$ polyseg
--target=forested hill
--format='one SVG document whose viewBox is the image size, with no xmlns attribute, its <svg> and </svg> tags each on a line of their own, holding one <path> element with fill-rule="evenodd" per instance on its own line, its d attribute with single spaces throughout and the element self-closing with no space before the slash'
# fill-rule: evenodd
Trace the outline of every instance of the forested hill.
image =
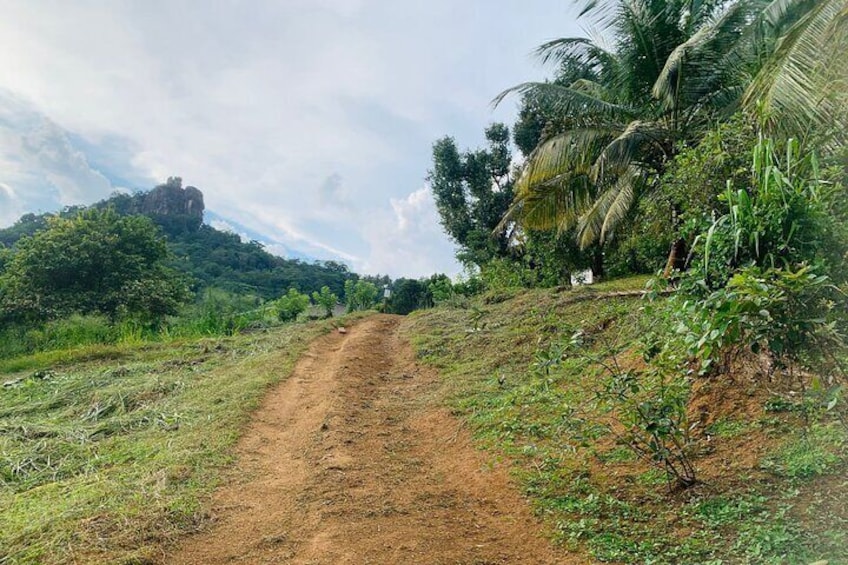
<svg viewBox="0 0 848 565">
<path fill-rule="evenodd" d="M 344 295 L 344 281 L 353 276 L 344 264 L 333 262 L 306 262 L 281 258 L 265 251 L 260 243 L 253 241 L 246 243 L 236 234 L 221 231 L 203 223 L 204 202 L 202 191 L 190 186 L 183 188 L 181 179 L 173 176 L 165 183 L 149 191 L 132 194 L 118 194 L 89 206 L 93 208 L 111 208 L 122 215 L 142 214 L 149 217 L 160 227 L 167 238 L 172 266 L 189 275 L 196 281 L 194 287 L 198 291 L 214 287 L 241 294 L 253 294 L 267 299 L 277 297 L 293 287 L 306 293 L 327 286 L 339 296 Z M 25 214 L 11 227 L 0 230 L 0 246 L 12 247 L 21 237 L 29 236 L 46 227 L 48 218 L 54 214 Z M 58 215 L 64 217 L 74 216 L 87 207 L 73 206 L 62 210 Z"/>
</svg>

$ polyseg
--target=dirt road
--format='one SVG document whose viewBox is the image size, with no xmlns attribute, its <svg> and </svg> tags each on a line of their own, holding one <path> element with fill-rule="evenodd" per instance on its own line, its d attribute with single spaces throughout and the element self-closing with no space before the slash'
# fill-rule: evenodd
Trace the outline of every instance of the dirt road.
<svg viewBox="0 0 848 565">
<path fill-rule="evenodd" d="M 215 496 L 215 523 L 204 533 L 190 537 L 167 563 L 208 565 L 221 563 L 276 564 L 547 564 L 571 562 L 538 535 L 538 524 L 509 480 L 507 470 L 473 448 L 467 431 L 438 402 L 438 379 L 432 370 L 416 365 L 410 347 L 396 336 L 400 318 L 376 315 L 361 322 L 343 334 L 333 333 L 317 340 L 289 378 L 268 395 L 238 446 L 240 481 L 222 488 Z"/>
</svg>

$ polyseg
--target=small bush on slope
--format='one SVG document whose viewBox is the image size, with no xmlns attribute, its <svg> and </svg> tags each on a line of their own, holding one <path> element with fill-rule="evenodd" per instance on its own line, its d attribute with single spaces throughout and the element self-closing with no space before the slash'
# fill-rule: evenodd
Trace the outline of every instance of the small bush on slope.
<svg viewBox="0 0 848 565">
<path fill-rule="evenodd" d="M 538 370 L 537 354 L 569 339 L 575 328 L 584 328 L 594 336 L 591 353 L 610 340 L 626 343 L 656 321 L 640 310 L 643 302 L 631 297 L 602 298 L 605 287 L 565 292 L 536 290 L 521 293 L 496 304 L 479 304 L 468 310 L 443 308 L 415 313 L 405 324 L 405 332 L 414 342 L 421 359 L 439 368 L 444 377 L 444 393 L 455 410 L 466 418 L 478 441 L 491 452 L 493 461 L 509 461 L 532 504 L 556 539 L 599 560 L 633 563 L 753 563 L 801 563 L 829 557 L 834 562 L 848 559 L 844 534 L 848 529 L 848 487 L 843 478 L 846 471 L 846 433 L 824 418 L 828 441 L 811 440 L 829 462 L 810 477 L 788 477 L 783 469 L 812 469 L 792 446 L 804 441 L 800 415 L 797 411 L 767 412 L 770 395 L 749 380 L 757 368 L 735 364 L 733 377 L 720 381 L 698 379 L 687 407 L 689 420 L 700 423 L 693 433 L 693 460 L 702 482 L 681 494 L 671 494 L 647 474 L 651 467 L 623 452 L 605 425 L 588 426 L 599 414 L 591 412 L 591 399 L 599 380 L 580 358 L 566 357 L 548 373 Z M 722 420 L 738 422 L 743 433 L 718 434 L 714 431 Z M 645 278 L 630 282 L 610 281 L 616 291 L 641 288 Z M 626 368 L 638 368 L 642 362 L 636 352 L 620 357 Z M 729 500 L 734 504 L 718 522 L 710 509 Z"/>
</svg>

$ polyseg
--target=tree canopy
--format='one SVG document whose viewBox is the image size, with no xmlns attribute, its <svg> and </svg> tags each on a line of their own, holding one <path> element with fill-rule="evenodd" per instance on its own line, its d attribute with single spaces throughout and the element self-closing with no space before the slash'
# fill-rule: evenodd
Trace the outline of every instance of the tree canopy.
<svg viewBox="0 0 848 565">
<path fill-rule="evenodd" d="M 509 145 L 510 139 L 509 129 L 503 124 L 495 122 L 484 131 L 488 144 L 486 148 L 460 153 L 453 138 L 446 137 L 436 142 L 433 147 L 433 167 L 428 176 L 442 224 L 446 232 L 460 247 L 456 257 L 464 264 L 480 266 L 492 258 L 507 256 L 509 252 L 509 229 L 498 226 L 513 197 L 513 180 L 510 173 L 512 156 Z"/>
<path fill-rule="evenodd" d="M 585 2 L 581 16 L 591 18 L 592 26 L 610 35 L 609 44 L 582 37 L 561 38 L 544 44 L 537 51 L 542 62 L 557 62 L 560 73 L 554 82 L 520 84 L 499 95 L 497 103 L 512 92 L 523 93 L 526 110 L 522 117 L 524 150 L 531 152 L 516 187 L 508 218 L 531 228 L 567 230 L 575 226 L 582 246 L 609 237 L 643 194 L 655 187 L 667 164 L 682 146 L 697 143 L 715 122 L 726 119 L 739 109 L 762 99 L 767 110 L 794 117 L 779 122 L 796 132 L 816 121 L 844 120 L 845 44 L 846 0 L 820 2 L 747 0 L 705 2 L 638 0 L 606 2 Z M 531 151 L 530 144 L 536 134 L 540 140 Z"/>
<path fill-rule="evenodd" d="M 139 317 L 151 322 L 176 311 L 177 307 L 190 296 L 185 280 L 165 264 L 168 254 L 165 238 L 149 218 L 141 216 L 121 216 L 112 210 L 91 209 L 70 218 L 50 217 L 46 229 L 18 241 L 0 280 L 0 305 L 3 317 L 15 320 L 45 320 L 65 316 L 72 313 L 102 313 L 113 318 L 121 316 Z"/>
</svg>

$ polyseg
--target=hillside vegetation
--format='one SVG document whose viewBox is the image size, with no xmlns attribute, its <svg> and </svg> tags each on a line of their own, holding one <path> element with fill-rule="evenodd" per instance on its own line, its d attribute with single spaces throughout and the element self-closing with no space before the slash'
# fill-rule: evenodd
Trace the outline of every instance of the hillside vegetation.
<svg viewBox="0 0 848 565">
<path fill-rule="evenodd" d="M 438 366 L 455 388 L 454 405 L 495 455 L 516 459 L 516 474 L 555 538 L 596 560 L 626 563 L 799 563 L 847 560 L 845 472 L 848 308 L 848 220 L 846 171 L 848 8 L 845 0 L 692 2 L 640 1 L 576 2 L 591 37 L 562 37 L 538 46 L 538 60 L 553 67 L 548 80 L 518 84 L 495 97 L 495 105 L 516 95 L 521 105 L 516 124 L 489 124 L 484 148 L 460 149 L 450 136 L 434 142 L 429 180 L 444 231 L 457 245 L 457 258 L 480 276 L 484 293 L 473 300 L 446 287 L 437 296 L 438 310 L 417 315 L 407 331 L 422 358 Z M 589 271 L 594 281 L 648 274 L 627 291 L 604 294 L 604 284 L 574 293 L 564 290 Z"/>
<path fill-rule="evenodd" d="M 645 278 L 635 278 L 573 291 L 544 290 L 491 293 L 463 307 L 445 306 L 413 315 L 403 329 L 422 360 L 441 370 L 455 413 L 466 419 L 491 459 L 513 461 L 513 474 L 553 538 L 590 559 L 618 563 L 808 563 L 823 559 L 835 564 L 848 561 L 848 429 L 834 414 L 806 413 L 800 381 L 771 373 L 760 356 L 742 355 L 716 377 L 691 380 L 684 373 L 665 383 L 669 389 L 680 388 L 689 429 L 687 448 L 699 482 L 683 490 L 673 486 L 660 459 L 640 456 L 633 448 L 627 402 L 610 401 L 607 392 L 615 380 L 600 362 L 639 372 L 646 366 L 635 344 L 654 322 L 647 299 L 631 295 L 644 288 Z M 588 337 L 579 351 L 568 347 L 576 331 Z"/>
<path fill-rule="evenodd" d="M 26 214 L 13 225 L 0 231 L 0 248 L 12 248 L 22 237 L 31 237 L 48 226 L 51 217 L 72 219 L 87 209 L 115 211 L 120 217 L 145 216 L 157 226 L 165 237 L 170 258 L 167 264 L 186 276 L 195 293 L 214 288 L 230 293 L 253 296 L 265 300 L 276 298 L 292 287 L 308 293 L 327 285 L 337 296 L 343 296 L 345 282 L 351 275 L 344 264 L 332 262 L 307 262 L 279 257 L 268 252 L 257 241 L 243 242 L 238 234 L 222 231 L 203 223 L 204 200 L 202 192 L 193 186 L 183 187 L 180 177 L 171 177 L 168 181 L 148 191 L 139 191 L 133 194 L 118 193 L 109 198 L 88 206 L 70 206 L 55 214 Z"/>
</svg>

